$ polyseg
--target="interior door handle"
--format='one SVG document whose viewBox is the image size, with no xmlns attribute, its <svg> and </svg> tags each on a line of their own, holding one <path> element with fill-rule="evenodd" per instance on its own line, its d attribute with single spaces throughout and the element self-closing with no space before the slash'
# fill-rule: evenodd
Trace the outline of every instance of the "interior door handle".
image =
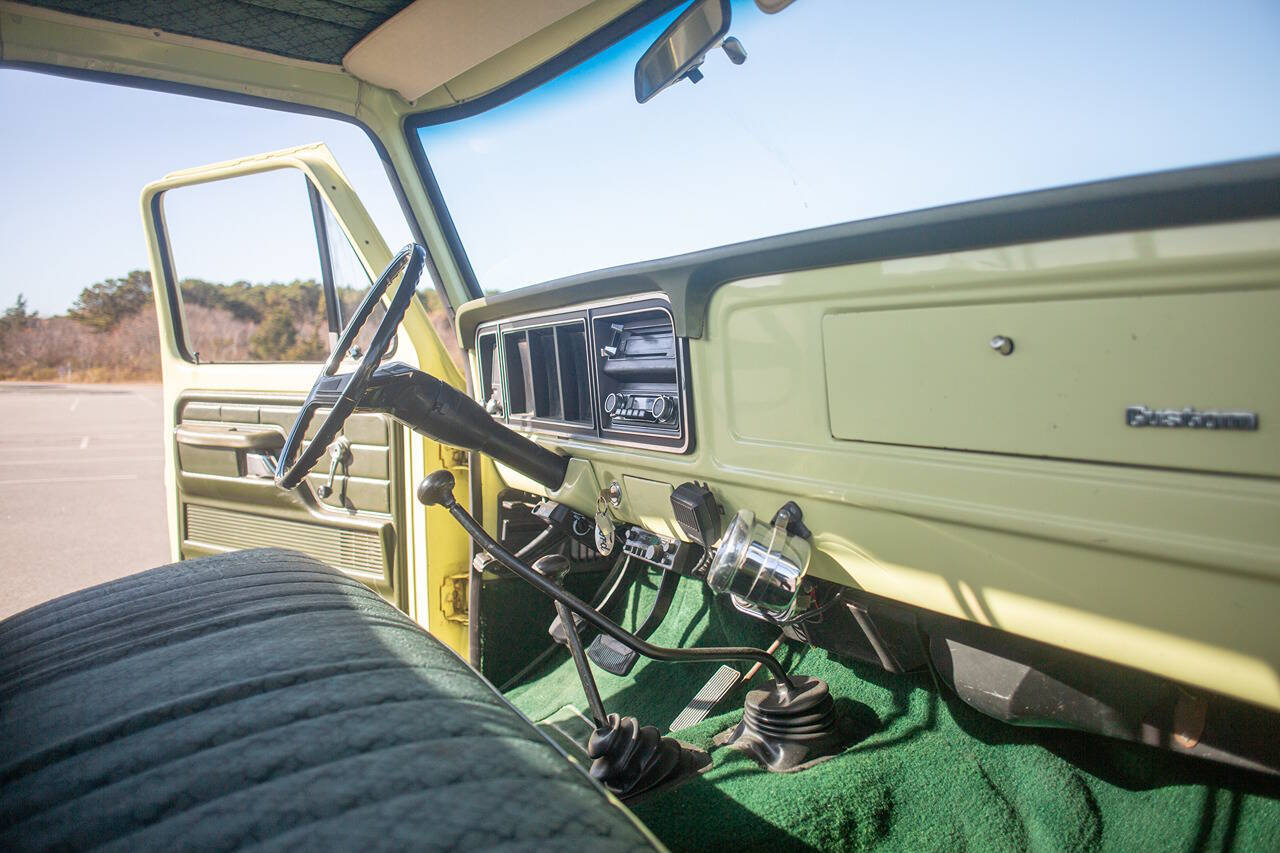
<svg viewBox="0 0 1280 853">
<path fill-rule="evenodd" d="M 196 447 L 267 453 L 278 451 L 283 447 L 284 439 L 283 433 L 276 428 L 246 425 L 234 425 L 220 426 L 197 424 L 182 424 L 174 428 L 175 439 L 179 444 Z"/>
</svg>

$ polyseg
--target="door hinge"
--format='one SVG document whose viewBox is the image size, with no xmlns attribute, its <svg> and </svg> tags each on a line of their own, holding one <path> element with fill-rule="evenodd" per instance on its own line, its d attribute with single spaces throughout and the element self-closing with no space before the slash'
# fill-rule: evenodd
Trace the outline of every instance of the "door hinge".
<svg viewBox="0 0 1280 853">
<path fill-rule="evenodd" d="M 442 610 L 447 620 L 466 624 L 468 619 L 469 572 L 446 576 L 441 590 Z"/>
<path fill-rule="evenodd" d="M 438 446 L 439 456 L 442 467 L 453 469 L 468 469 L 469 459 L 468 451 L 450 447 L 440 444 Z"/>
</svg>

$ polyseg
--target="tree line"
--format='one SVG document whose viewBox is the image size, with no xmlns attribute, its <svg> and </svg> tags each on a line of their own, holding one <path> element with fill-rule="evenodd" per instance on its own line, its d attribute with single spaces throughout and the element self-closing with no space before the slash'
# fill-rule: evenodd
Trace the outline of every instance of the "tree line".
<svg viewBox="0 0 1280 853">
<path fill-rule="evenodd" d="M 150 271 L 134 270 L 122 278 L 108 278 L 83 289 L 65 316 L 43 317 L 29 310 L 23 294 L 0 317 L 0 379 L 89 381 L 156 380 L 160 377 L 158 335 Z M 328 355 L 328 328 L 325 316 L 323 287 L 313 280 L 265 283 L 236 282 L 224 284 L 186 278 L 179 283 L 188 342 L 201 362 L 268 361 L 320 361 Z M 433 323 L 456 358 L 456 347 L 438 293 L 426 289 L 420 291 Z M 346 287 L 338 291 L 344 318 L 364 296 L 364 291 Z"/>
</svg>

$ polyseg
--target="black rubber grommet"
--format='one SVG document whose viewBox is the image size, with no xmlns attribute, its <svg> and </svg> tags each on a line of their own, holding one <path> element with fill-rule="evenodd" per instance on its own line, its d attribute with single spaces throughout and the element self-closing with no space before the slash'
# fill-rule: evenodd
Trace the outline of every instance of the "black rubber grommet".
<svg viewBox="0 0 1280 853">
<path fill-rule="evenodd" d="M 733 730 L 716 741 L 729 744 L 753 757 L 760 765 L 772 771 L 787 771 L 836 754 L 850 743 L 849 733 L 841 731 L 834 703 L 826 683 L 820 679 L 803 675 L 794 677 L 795 688 L 789 689 L 775 681 L 769 688 L 750 691 L 745 701 L 743 721 Z"/>
</svg>

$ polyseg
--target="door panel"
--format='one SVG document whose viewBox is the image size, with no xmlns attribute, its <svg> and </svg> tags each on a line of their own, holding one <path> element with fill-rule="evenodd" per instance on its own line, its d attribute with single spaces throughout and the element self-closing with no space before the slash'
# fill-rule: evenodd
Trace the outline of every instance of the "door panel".
<svg viewBox="0 0 1280 853">
<path fill-rule="evenodd" d="M 329 459 L 327 455 L 314 467 L 306 483 L 293 493 L 275 487 L 271 465 L 254 465 L 253 455 L 273 458 L 298 412 L 299 399 L 285 402 L 279 397 L 226 397 L 215 399 L 185 394 L 178 402 L 178 425 L 174 434 L 178 464 L 176 483 L 180 507 L 182 559 L 246 547 L 284 547 L 307 553 L 365 583 L 402 609 L 407 605 L 402 561 L 392 510 L 397 505 L 399 477 L 391 476 L 404 465 L 399 431 L 386 415 L 356 414 L 349 419 L 342 434 L 350 443 L 351 462 L 336 472 L 330 496 L 321 498 L 318 487 L 328 482 Z M 307 433 L 313 435 L 319 419 Z"/>
</svg>

